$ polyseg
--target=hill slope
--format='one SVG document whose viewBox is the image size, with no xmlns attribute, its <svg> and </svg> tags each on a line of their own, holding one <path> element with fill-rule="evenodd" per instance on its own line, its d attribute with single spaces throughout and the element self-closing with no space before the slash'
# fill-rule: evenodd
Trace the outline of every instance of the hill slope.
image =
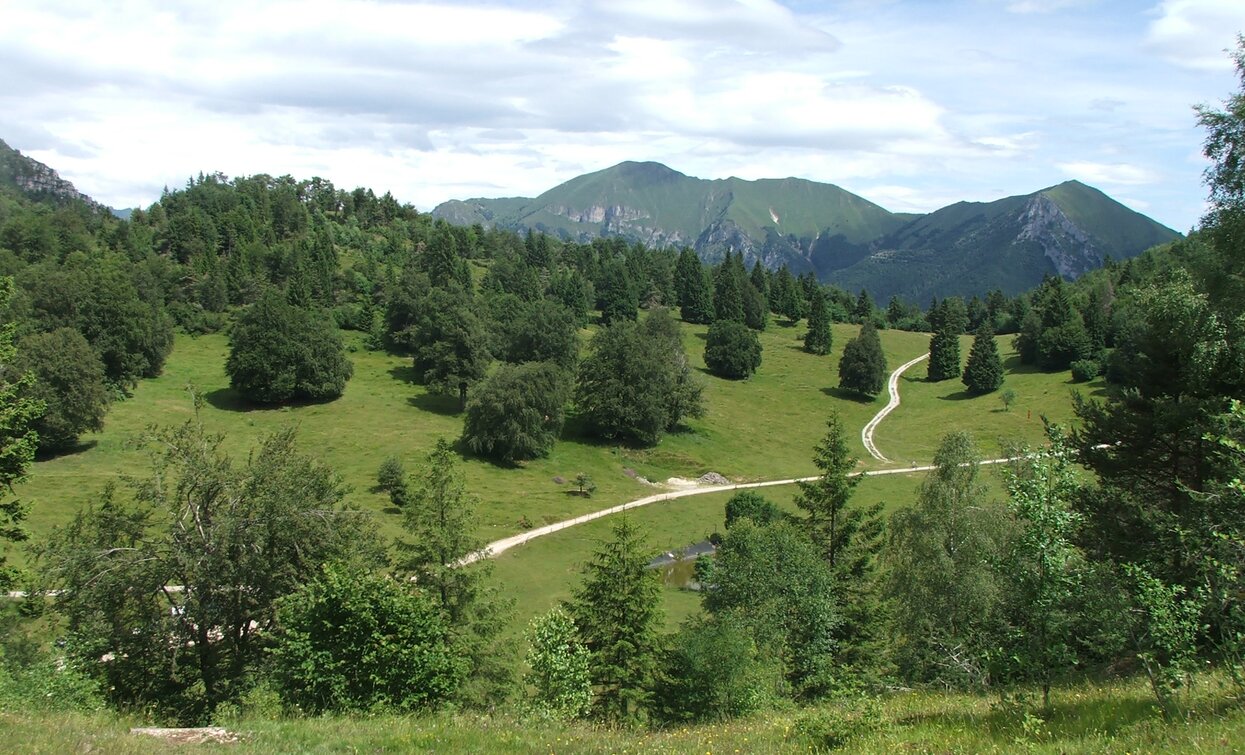
<svg viewBox="0 0 1245 755">
<path fill-rule="evenodd" d="M 477 199 L 447 202 L 434 209 L 433 215 L 455 223 L 493 225 L 521 231 L 534 228 L 579 243 L 606 236 L 619 236 L 654 246 L 692 246 L 705 260 L 716 261 L 728 250 L 743 251 L 747 260 L 759 259 L 774 269 L 786 261 L 796 273 L 816 269 L 815 244 L 820 239 L 824 254 L 859 248 L 851 259 L 858 259 L 869 241 L 892 232 L 904 225 L 904 218 L 834 185 L 793 178 L 750 181 L 734 178 L 711 180 L 690 177 L 655 162 L 625 162 L 604 170 L 580 176 L 549 190 L 535 198 Z"/>
<path fill-rule="evenodd" d="M 1056 274 L 1070 280 L 1102 265 L 1108 256 L 1118 259 L 1132 257 L 1153 246 L 1174 240 L 1179 234 L 1123 206 L 1100 191 L 1074 180 L 1024 196 L 1011 197 L 988 203 L 957 203 L 912 221 L 897 232 L 875 242 L 871 254 L 857 263 L 831 272 L 828 279 L 848 289 L 868 288 L 879 301 L 896 294 L 922 303 L 931 296 L 981 293 L 997 287 L 1010 295 L 1032 288 L 1046 274 Z"/>
<path fill-rule="evenodd" d="M 653 246 L 692 246 L 705 261 L 716 262 L 729 250 L 742 252 L 748 265 L 758 259 L 770 269 L 787 263 L 796 274 L 808 271 L 853 290 L 866 287 L 880 301 L 896 293 L 921 302 L 930 295 L 981 294 L 998 287 L 1011 294 L 1033 287 L 1048 273 L 1071 279 L 1100 266 L 1106 257 L 1126 258 L 1178 237 L 1175 232 L 1127 208 L 1095 189 L 1074 180 L 1027 195 L 985 203 L 957 203 L 925 216 L 893 213 L 837 186 L 795 178 L 754 180 L 692 178 L 658 163 L 627 162 L 572 179 L 534 198 L 476 199 L 442 203 L 432 214 L 454 223 L 543 231 L 564 239 L 582 242 L 613 235 Z"/>
</svg>

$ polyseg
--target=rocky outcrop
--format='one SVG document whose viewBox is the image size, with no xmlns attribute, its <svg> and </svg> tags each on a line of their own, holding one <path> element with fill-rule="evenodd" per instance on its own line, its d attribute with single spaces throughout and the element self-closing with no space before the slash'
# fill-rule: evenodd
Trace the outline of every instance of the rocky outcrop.
<svg viewBox="0 0 1245 755">
<path fill-rule="evenodd" d="M 1072 280 L 1089 271 L 1101 267 L 1104 262 L 1104 256 L 1089 235 L 1075 224 L 1053 200 L 1039 193 L 1028 202 L 1021 216 L 1022 226 L 1017 240 L 1035 242 L 1053 265 L 1060 276 L 1067 280 Z"/>
<path fill-rule="evenodd" d="M 97 202 L 87 195 L 78 191 L 71 182 L 61 178 L 55 170 L 40 162 L 23 155 L 0 140 L 0 182 L 12 185 L 20 191 L 36 199 L 50 198 L 59 201 L 82 201 L 98 211 L 107 212 L 107 208 Z"/>
</svg>

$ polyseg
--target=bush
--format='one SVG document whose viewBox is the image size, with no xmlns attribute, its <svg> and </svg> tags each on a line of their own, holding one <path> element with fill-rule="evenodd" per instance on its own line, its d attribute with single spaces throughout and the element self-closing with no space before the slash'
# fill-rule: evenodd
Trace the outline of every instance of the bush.
<svg viewBox="0 0 1245 755">
<path fill-rule="evenodd" d="M 481 385 L 474 390 L 468 400 L 462 438 L 472 452 L 506 463 L 540 457 L 547 454 L 561 433 L 569 390 L 565 373 L 550 363 L 527 363 L 519 365 L 503 364 Z"/>
<path fill-rule="evenodd" d="M 232 387 L 248 400 L 263 403 L 283 403 L 295 400 L 317 400 L 335 398 L 341 395 L 353 369 L 345 354 L 340 336 L 321 314 L 289 304 L 279 290 L 269 288 L 256 303 L 243 312 L 232 332 L 226 370 Z"/>
<path fill-rule="evenodd" d="M 401 507 L 405 505 L 409 495 L 407 475 L 399 458 L 395 456 L 389 456 L 382 463 L 377 472 L 377 487 L 381 490 L 388 493 L 392 503 L 396 506 Z"/>
<path fill-rule="evenodd" d="M 728 529 L 738 520 L 746 518 L 759 525 L 769 524 L 782 518 L 782 513 L 776 505 L 755 491 L 741 491 L 732 496 L 725 505 L 725 524 Z"/>
<path fill-rule="evenodd" d="M 458 689 L 468 665 L 453 644 L 452 631 L 445 623 L 438 605 L 423 594 L 411 592 L 407 585 L 351 566 L 328 566 L 319 577 L 278 603 L 278 626 L 271 653 L 274 661 L 274 680 L 284 701 L 308 712 L 397 710 L 406 711 L 437 706 Z"/>
<path fill-rule="evenodd" d="M 663 716 L 671 720 L 706 720 L 730 718 L 749 714 L 768 706 L 775 698 L 774 690 L 780 684 L 781 674 L 775 662 L 764 660 L 746 625 L 729 615 L 709 619 L 694 620 L 684 625 L 673 639 L 673 646 L 667 657 L 659 698 Z"/>
<path fill-rule="evenodd" d="M 0 711 L 24 712 L 39 711 L 96 711 L 104 708 L 104 699 L 97 681 L 70 659 L 43 656 L 26 665 L 11 664 L 0 654 Z"/>
<path fill-rule="evenodd" d="M 1087 382 L 1093 380 L 1101 374 L 1101 366 L 1096 360 L 1083 359 L 1072 362 L 1071 367 L 1071 372 L 1073 379 L 1077 382 Z"/>
<path fill-rule="evenodd" d="M 705 362 L 710 371 L 719 376 L 732 379 L 743 379 L 752 375 L 760 365 L 762 348 L 757 335 L 744 324 L 734 321 L 718 320 L 709 327 L 704 355 Z"/>
<path fill-rule="evenodd" d="M 45 412 L 33 425 L 39 435 L 40 449 L 62 449 L 73 446 L 83 432 L 101 430 L 110 395 L 106 384 L 103 364 L 83 336 L 73 328 L 62 328 L 48 333 L 35 333 L 22 340 L 16 366 L 18 375 L 28 371 L 34 375 L 35 383 L 30 390 L 31 397 L 45 402 Z"/>
</svg>

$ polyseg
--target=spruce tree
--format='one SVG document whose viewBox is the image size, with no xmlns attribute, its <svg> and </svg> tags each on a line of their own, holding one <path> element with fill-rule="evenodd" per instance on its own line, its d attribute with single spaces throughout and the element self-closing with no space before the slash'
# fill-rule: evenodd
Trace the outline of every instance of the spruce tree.
<svg viewBox="0 0 1245 755">
<path fill-rule="evenodd" d="M 875 634 L 875 560 L 882 544 L 883 523 L 881 503 L 866 507 L 853 507 L 848 504 L 861 477 L 850 475 L 856 462 L 849 450 L 846 433 L 837 412 L 827 421 L 827 432 L 815 449 L 814 464 L 822 475 L 813 481 L 799 483 L 800 492 L 794 503 L 806 513 L 805 524 L 811 538 L 823 555 L 838 586 L 838 597 L 843 609 L 842 622 L 834 633 L 840 644 L 839 660 L 858 670 L 868 663 Z"/>
<path fill-rule="evenodd" d="M 882 390 L 886 375 L 886 363 L 876 328 L 871 320 L 866 320 L 862 325 L 858 336 L 847 343 L 839 364 L 840 387 L 846 389 L 855 391 L 867 396 L 874 396 Z"/>
<path fill-rule="evenodd" d="M 1003 366 L 988 319 L 977 331 L 970 352 L 962 380 L 970 393 L 979 395 L 995 391 L 1003 384 L 1004 378 Z"/>
<path fill-rule="evenodd" d="M 818 289 L 810 303 L 808 318 L 808 330 L 804 339 L 804 350 L 810 353 L 821 355 L 829 354 L 832 344 L 832 336 L 829 313 L 824 292 Z"/>
<path fill-rule="evenodd" d="M 659 579 L 656 571 L 647 568 L 650 555 L 638 530 L 628 517 L 622 516 L 614 526 L 612 539 L 602 545 L 583 568 L 583 582 L 568 607 L 589 654 L 589 672 L 597 693 L 592 708 L 599 717 L 614 723 L 644 722 L 660 659 L 662 616 Z"/>
<path fill-rule="evenodd" d="M 930 355 L 928 370 L 928 378 L 932 383 L 958 377 L 961 375 L 960 360 L 959 338 L 955 333 L 942 327 L 932 336 L 929 347 Z"/>
<path fill-rule="evenodd" d="M 687 308 L 692 298 L 692 289 L 700 285 L 703 278 L 703 266 L 697 254 L 689 247 L 685 246 L 680 252 L 676 263 L 675 278 L 675 286 L 678 306 L 683 309 Z"/>
<path fill-rule="evenodd" d="M 715 313 L 713 301 L 713 296 L 708 273 L 698 261 L 695 276 L 688 281 L 687 303 L 681 305 L 680 316 L 685 322 L 700 324 L 708 324 L 714 320 Z"/>
<path fill-rule="evenodd" d="M 747 282 L 743 269 L 742 258 L 736 258 L 732 253 L 728 252 L 725 259 L 716 269 L 714 275 L 714 299 L 715 319 L 745 322 L 744 286 Z"/>
</svg>

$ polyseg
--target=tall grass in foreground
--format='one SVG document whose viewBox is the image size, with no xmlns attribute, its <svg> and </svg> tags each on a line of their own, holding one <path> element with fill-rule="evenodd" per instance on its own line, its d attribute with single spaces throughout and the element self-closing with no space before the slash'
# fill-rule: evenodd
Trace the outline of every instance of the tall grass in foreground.
<svg viewBox="0 0 1245 755">
<path fill-rule="evenodd" d="M 1093 752 L 1238 752 L 1245 747 L 1245 710 L 1223 677 L 1202 673 L 1184 701 L 1182 717 L 1165 723 L 1143 679 L 1100 682 L 1085 681 L 1054 688 L 1051 712 L 1041 715 L 1036 705 L 1000 704 L 998 696 L 920 691 L 893 693 L 869 705 L 830 702 L 807 708 L 775 711 L 739 720 L 650 731 L 609 729 L 586 724 L 563 724 L 506 713 L 487 715 L 444 713 L 421 716 L 327 717 L 300 719 L 239 718 L 220 722 L 242 739 L 231 745 L 174 745 L 128 733 L 140 720 L 108 713 L 88 714 L 0 712 L 3 749 L 15 752 L 75 752 L 144 753 L 225 749 L 231 752 L 408 752 L 549 753 L 554 752 L 703 753 L 823 751 L 837 747 L 854 752 Z M 1037 690 L 1028 690 L 1029 703 L 1036 703 Z"/>
</svg>

